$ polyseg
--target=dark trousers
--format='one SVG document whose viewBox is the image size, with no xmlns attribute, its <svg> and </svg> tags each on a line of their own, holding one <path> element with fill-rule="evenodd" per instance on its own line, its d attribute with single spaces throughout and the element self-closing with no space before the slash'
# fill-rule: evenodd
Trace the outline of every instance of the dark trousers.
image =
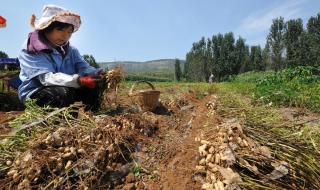
<svg viewBox="0 0 320 190">
<path fill-rule="evenodd" d="M 100 107 L 102 97 L 101 97 L 104 89 L 99 87 L 92 89 L 84 87 L 77 89 L 69 87 L 61 86 L 44 86 L 29 97 L 32 99 L 36 99 L 36 103 L 40 106 L 49 105 L 53 107 L 59 107 L 57 108 L 66 107 L 73 103 L 77 101 L 82 101 L 86 106 L 86 110 L 88 110 L 97 111 Z"/>
</svg>

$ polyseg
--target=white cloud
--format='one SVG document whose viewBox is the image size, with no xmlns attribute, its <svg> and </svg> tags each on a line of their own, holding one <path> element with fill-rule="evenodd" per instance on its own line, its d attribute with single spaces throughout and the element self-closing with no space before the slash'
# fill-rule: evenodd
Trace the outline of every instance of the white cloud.
<svg viewBox="0 0 320 190">
<path fill-rule="evenodd" d="M 270 9 L 264 9 L 256 11 L 245 18 L 242 21 L 239 27 L 237 28 L 235 33 L 241 36 L 242 36 L 250 41 L 252 41 L 250 38 L 254 36 L 256 39 L 259 35 L 261 39 L 263 34 L 264 39 L 272 23 L 272 20 L 279 17 L 284 17 L 285 20 L 292 19 L 300 18 L 302 14 L 301 5 L 306 1 L 304 0 L 286 0 L 281 4 L 276 7 Z"/>
</svg>

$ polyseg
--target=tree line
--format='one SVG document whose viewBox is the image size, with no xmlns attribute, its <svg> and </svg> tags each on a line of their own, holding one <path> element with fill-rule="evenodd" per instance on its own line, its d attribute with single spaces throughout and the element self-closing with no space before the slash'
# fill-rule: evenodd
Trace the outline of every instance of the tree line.
<svg viewBox="0 0 320 190">
<path fill-rule="evenodd" d="M 213 73 L 216 81 L 222 81 L 228 79 L 230 76 L 245 72 L 252 71 L 279 70 L 291 67 L 302 66 L 309 66 L 320 67 L 320 12 L 317 16 L 311 17 L 307 23 L 306 28 L 304 28 L 302 19 L 293 19 L 286 21 L 281 17 L 274 19 L 270 28 L 269 33 L 266 39 L 266 45 L 262 49 L 260 45 L 249 46 L 241 36 L 236 40 L 232 32 L 221 34 L 217 34 L 209 38 L 202 37 L 198 42 L 194 42 L 191 49 L 186 55 L 186 61 L 184 70 L 182 75 L 178 64 L 176 64 L 176 79 L 180 79 L 182 76 L 177 76 L 177 72 L 189 81 L 208 81 L 209 76 Z"/>
</svg>

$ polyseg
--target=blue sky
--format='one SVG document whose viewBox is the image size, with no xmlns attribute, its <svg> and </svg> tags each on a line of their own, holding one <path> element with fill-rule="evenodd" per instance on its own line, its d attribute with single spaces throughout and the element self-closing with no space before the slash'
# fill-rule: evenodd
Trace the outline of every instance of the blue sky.
<svg viewBox="0 0 320 190">
<path fill-rule="evenodd" d="M 33 13 L 39 18 L 42 13 L 42 9 L 45 4 L 55 4 L 79 13 L 82 19 L 81 29 L 72 35 L 71 43 L 78 48 L 81 54 L 91 54 L 99 61 L 144 61 L 165 58 L 174 58 L 185 59 L 185 55 L 192 48 L 192 43 L 199 40 L 203 36 L 207 38 L 218 33 L 234 32 L 236 39 L 239 35 L 245 38 L 248 45 L 264 45 L 269 28 L 274 18 L 282 16 L 286 19 L 302 18 L 305 25 L 308 19 L 320 12 L 320 0 L 314 0 L 191 0 L 86 0 L 48 0 L 0 0 L 0 15 L 7 19 L 7 28 L 0 28 L 0 50 L 5 52 L 11 57 L 17 57 L 22 44 L 32 29 L 29 24 L 29 18 Z"/>
</svg>

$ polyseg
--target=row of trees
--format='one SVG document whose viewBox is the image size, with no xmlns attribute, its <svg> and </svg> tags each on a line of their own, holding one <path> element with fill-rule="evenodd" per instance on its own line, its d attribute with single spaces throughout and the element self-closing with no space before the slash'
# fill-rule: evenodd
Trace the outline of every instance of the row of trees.
<svg viewBox="0 0 320 190">
<path fill-rule="evenodd" d="M 216 80 L 224 80 L 230 76 L 249 71 L 262 71 L 271 69 L 276 71 L 285 68 L 299 66 L 320 66 L 320 13 L 315 17 L 311 17 L 308 21 L 306 29 L 303 26 L 302 19 L 293 19 L 286 22 L 282 17 L 274 19 L 268 35 L 265 47 L 261 49 L 260 45 L 251 47 L 245 43 L 245 40 L 241 37 L 235 40 L 233 33 L 220 34 L 214 35 L 206 40 L 203 36 L 200 41 L 193 43 L 191 50 L 186 54 L 186 62 L 184 70 L 184 76 L 187 80 L 202 81 L 207 81 L 211 73 L 214 75 Z"/>
<path fill-rule="evenodd" d="M 8 56 L 5 52 L 1 51 L 0 52 L 0 58 L 8 58 Z"/>
<path fill-rule="evenodd" d="M 88 64 L 94 67 L 97 68 L 101 67 L 98 65 L 100 64 L 98 64 L 93 56 L 93 55 L 92 55 L 87 54 L 83 55 L 84 60 L 88 63 L 90 63 Z"/>
</svg>

